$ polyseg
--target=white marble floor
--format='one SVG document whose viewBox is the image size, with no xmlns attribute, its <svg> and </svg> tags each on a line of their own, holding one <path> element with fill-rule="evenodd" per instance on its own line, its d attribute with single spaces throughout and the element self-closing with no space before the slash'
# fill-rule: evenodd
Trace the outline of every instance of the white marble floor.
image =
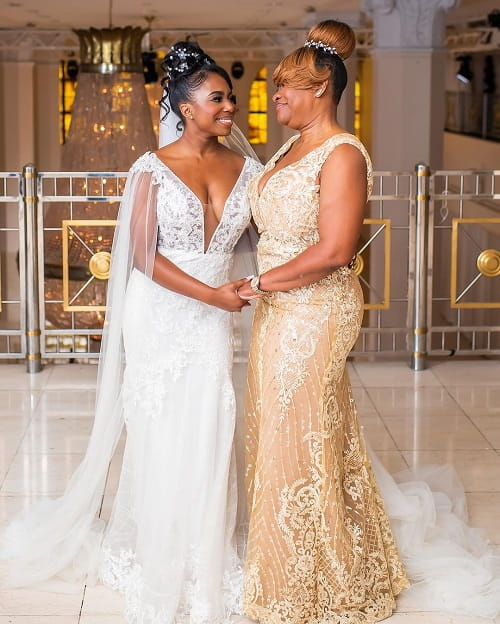
<svg viewBox="0 0 500 624">
<path fill-rule="evenodd" d="M 468 497 L 471 524 L 484 528 L 495 543 L 500 544 L 500 360 L 434 361 L 425 372 L 413 373 L 404 362 L 382 361 L 374 363 L 360 362 L 350 364 L 351 377 L 364 430 L 372 445 L 387 466 L 393 471 L 420 463 L 452 462 L 462 478 Z M 62 492 L 74 468 L 82 458 L 92 422 L 96 374 L 96 365 L 66 364 L 47 366 L 40 374 L 28 376 L 22 365 L 0 364 L 0 527 L 5 525 L 13 514 L 40 499 Z M 121 598 L 101 585 L 94 587 L 75 587 L 72 593 L 38 591 L 33 589 L 3 591 L 0 597 L 0 624 L 124 624 Z M 391 624 L 485 624 L 492 620 L 409 611 L 402 601 L 396 614 L 385 621 Z M 105 510 L 109 511 L 119 471 L 118 460 L 112 466 L 105 497 Z M 242 383 L 239 378 L 237 385 L 239 393 Z M 494 622 L 500 624 L 500 616 Z"/>
</svg>

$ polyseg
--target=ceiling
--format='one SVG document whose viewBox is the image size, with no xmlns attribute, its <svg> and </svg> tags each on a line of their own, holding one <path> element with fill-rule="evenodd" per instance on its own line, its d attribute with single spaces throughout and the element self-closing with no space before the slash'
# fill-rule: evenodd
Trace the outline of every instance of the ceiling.
<svg viewBox="0 0 500 624">
<path fill-rule="evenodd" d="M 314 22 L 316 16 L 320 19 L 337 15 L 349 22 L 348 14 L 358 14 L 362 0 L 187 0 L 180 1 L 152 0 L 89 0 L 72 2 L 67 0 L 11 0 L 0 0 L 0 28 L 13 29 L 33 28 L 38 29 L 63 30 L 74 28 L 108 27 L 110 12 L 113 26 L 138 25 L 147 25 L 145 16 L 153 16 L 152 29 L 205 29 L 223 28 L 234 29 L 259 28 L 300 27 Z M 460 7 L 450 12 L 448 20 L 459 21 L 463 19 L 481 17 L 500 5 L 496 0 L 461 0 Z"/>
<path fill-rule="evenodd" d="M 188 0 L 168 2 L 164 0 L 111 0 L 111 12 L 113 26 L 138 25 L 146 25 L 145 16 L 154 16 L 152 28 L 164 29 L 185 28 L 227 28 L 300 26 L 310 7 L 308 0 Z M 38 0 L 0 0 L 0 22 L 4 28 L 22 28 L 31 27 L 49 29 L 100 27 L 109 26 L 110 0 L 87 0 L 83 2 L 71 2 L 67 0 L 48 0 L 42 3 Z M 359 11 L 359 0 L 314 0 L 314 8 L 319 11 Z"/>
</svg>

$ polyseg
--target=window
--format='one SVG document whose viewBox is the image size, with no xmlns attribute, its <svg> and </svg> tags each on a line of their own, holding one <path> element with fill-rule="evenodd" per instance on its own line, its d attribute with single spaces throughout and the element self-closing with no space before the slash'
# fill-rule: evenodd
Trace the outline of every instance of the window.
<svg viewBox="0 0 500 624">
<path fill-rule="evenodd" d="M 356 78 L 355 82 L 354 93 L 354 133 L 356 137 L 361 138 L 361 89 L 360 80 Z"/>
<path fill-rule="evenodd" d="M 60 120 L 59 127 L 60 144 L 64 144 L 66 140 L 71 122 L 71 112 L 75 96 L 76 88 L 76 76 L 78 69 L 75 61 L 61 61 L 59 65 L 59 116 Z"/>
<path fill-rule="evenodd" d="M 248 127 L 248 139 L 251 144 L 263 144 L 267 143 L 267 66 L 261 68 L 251 86 L 249 98 Z"/>
</svg>

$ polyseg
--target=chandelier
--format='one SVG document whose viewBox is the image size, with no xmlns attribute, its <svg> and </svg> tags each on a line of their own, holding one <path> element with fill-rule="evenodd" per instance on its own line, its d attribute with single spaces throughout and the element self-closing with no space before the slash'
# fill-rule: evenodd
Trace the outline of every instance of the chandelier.
<svg viewBox="0 0 500 624">
<path fill-rule="evenodd" d="M 62 164 L 65 171 L 126 171 L 137 157 L 146 151 L 156 147 L 156 139 L 153 131 L 150 108 L 145 88 L 142 58 L 141 42 L 147 30 L 140 27 L 121 27 L 96 29 L 75 30 L 80 42 L 80 69 L 69 134 L 63 149 Z"/>
<path fill-rule="evenodd" d="M 140 27 L 111 27 L 102 29 L 94 28 L 75 30 L 80 42 L 80 61 L 77 87 L 68 136 L 62 152 L 62 170 L 68 172 L 98 172 L 127 171 L 135 160 L 146 151 L 156 149 L 157 141 L 153 128 L 150 106 L 145 88 L 141 44 L 147 30 Z M 117 214 L 118 201 L 103 201 L 103 195 L 117 195 L 116 182 L 104 175 L 93 184 L 92 179 L 84 176 L 65 179 L 67 189 L 66 196 L 76 197 L 72 202 L 51 205 L 50 215 L 46 215 L 46 220 L 57 227 L 45 233 L 45 290 L 47 299 L 58 303 L 46 306 L 46 318 L 51 328 L 98 329 L 102 327 L 114 220 Z"/>
</svg>

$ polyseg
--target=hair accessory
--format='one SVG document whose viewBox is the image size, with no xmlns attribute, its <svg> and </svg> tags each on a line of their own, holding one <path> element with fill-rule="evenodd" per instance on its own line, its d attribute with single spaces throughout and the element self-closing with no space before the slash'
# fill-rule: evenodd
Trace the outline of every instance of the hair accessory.
<svg viewBox="0 0 500 624">
<path fill-rule="evenodd" d="M 193 72 L 205 65 L 215 64 L 215 61 L 205 53 L 195 44 L 191 44 L 188 42 L 181 42 L 174 45 L 163 61 L 162 66 L 167 75 L 168 79 L 174 79 L 184 74 Z"/>
<path fill-rule="evenodd" d="M 330 54 L 339 56 L 341 58 L 335 47 L 330 46 L 322 42 L 323 41 L 306 40 L 303 47 L 311 47 L 315 48 L 319 50 Z"/>
</svg>

